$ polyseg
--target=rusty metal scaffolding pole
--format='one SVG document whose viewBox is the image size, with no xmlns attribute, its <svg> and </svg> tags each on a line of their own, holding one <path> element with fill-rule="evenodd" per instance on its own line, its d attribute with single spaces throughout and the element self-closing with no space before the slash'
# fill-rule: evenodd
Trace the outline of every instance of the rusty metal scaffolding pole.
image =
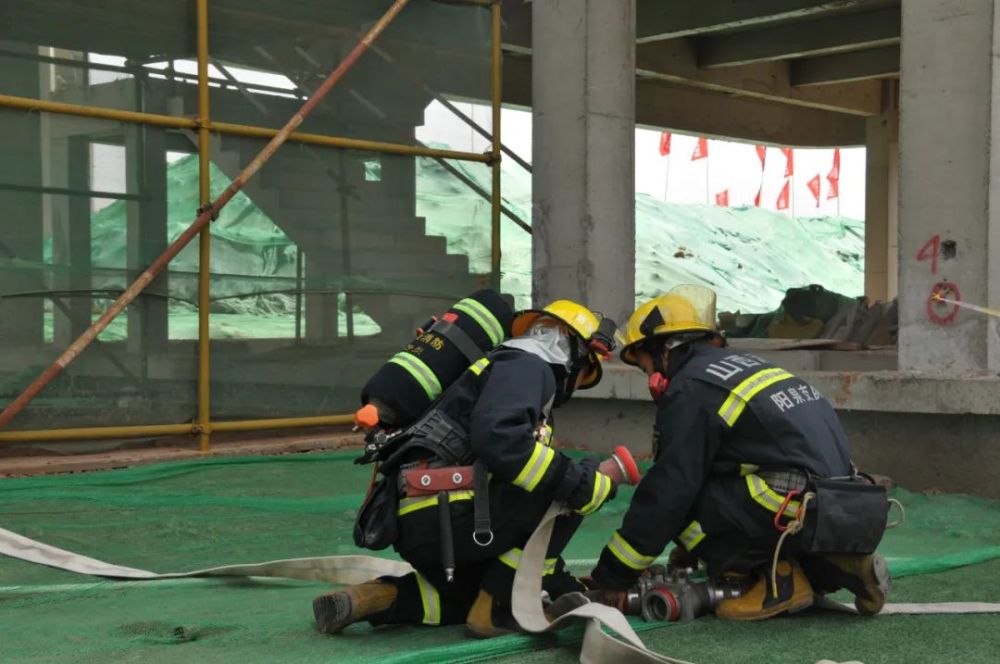
<svg viewBox="0 0 1000 664">
<path fill-rule="evenodd" d="M 198 384 L 197 421 L 199 429 L 199 446 L 202 453 L 209 452 L 211 438 L 210 405 L 211 364 L 210 359 L 210 295 L 211 225 L 205 224 L 199 234 L 198 321 Z M 198 100 L 199 204 L 200 210 L 211 204 L 210 159 L 210 94 L 208 70 L 209 59 L 208 38 L 208 0 L 197 0 L 197 54 Z"/>
<path fill-rule="evenodd" d="M 501 128 L 502 76 L 502 6 L 500 0 L 495 0 L 491 6 L 492 52 L 492 133 L 491 165 L 492 173 L 491 230 L 491 269 L 492 287 L 499 292 L 501 283 L 501 161 L 502 157 Z"/>
<path fill-rule="evenodd" d="M 314 94 L 229 185 L 218 198 L 201 211 L 189 228 L 183 233 L 135 280 L 95 323 L 79 337 L 11 403 L 0 414 L 0 428 L 4 427 L 19 413 L 89 345 L 167 266 L 172 259 L 198 234 L 259 170 L 364 53 L 407 4 L 409 0 L 395 0 L 391 6 L 349 53 L 345 59 L 327 78 Z M 499 19 L 494 7 L 494 23 Z"/>
</svg>

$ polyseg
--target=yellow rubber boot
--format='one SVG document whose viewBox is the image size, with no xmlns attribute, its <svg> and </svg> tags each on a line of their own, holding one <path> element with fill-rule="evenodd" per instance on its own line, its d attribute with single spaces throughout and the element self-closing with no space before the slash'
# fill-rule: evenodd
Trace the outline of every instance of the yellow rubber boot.
<svg viewBox="0 0 1000 664">
<path fill-rule="evenodd" d="M 800 611 L 812 605 L 814 597 L 813 589 L 797 561 L 779 561 L 777 568 L 777 598 L 773 595 L 769 573 L 758 573 L 750 583 L 748 589 L 738 598 L 722 600 L 716 608 L 715 613 L 719 618 L 738 621 L 749 621 L 762 620 L 786 612 L 795 612 Z"/>
<path fill-rule="evenodd" d="M 882 556 L 876 553 L 867 555 L 857 554 L 829 555 L 821 557 L 828 565 L 824 570 L 824 577 L 837 587 L 847 589 L 855 595 L 855 606 L 861 615 L 876 615 L 882 610 L 891 588 L 891 578 L 886 561 Z"/>
<path fill-rule="evenodd" d="M 316 626 L 319 631 L 329 634 L 336 634 L 349 625 L 389 609 L 396 599 L 398 592 L 395 585 L 381 580 L 373 580 L 365 583 L 348 587 L 342 590 L 324 594 L 315 598 L 313 602 L 313 607 Z"/>
</svg>

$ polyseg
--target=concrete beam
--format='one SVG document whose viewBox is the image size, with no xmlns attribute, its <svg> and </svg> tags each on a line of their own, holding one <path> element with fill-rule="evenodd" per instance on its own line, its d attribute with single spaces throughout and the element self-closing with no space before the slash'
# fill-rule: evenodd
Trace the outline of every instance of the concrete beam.
<svg viewBox="0 0 1000 664">
<path fill-rule="evenodd" d="M 800 89 L 795 87 L 789 76 L 789 69 L 787 63 L 758 63 L 735 68 L 707 70 L 698 67 L 694 46 L 686 40 L 668 42 L 637 46 L 636 59 L 637 75 L 693 88 L 726 94 L 735 97 L 781 103 L 790 105 L 862 116 L 878 115 L 882 109 L 881 87 L 878 82 L 863 82 L 846 85 Z"/>
<path fill-rule="evenodd" d="M 784 351 L 754 351 L 759 355 L 790 370 L 816 387 L 839 410 L 874 412 L 1000 415 L 1000 401 L 996 398 L 1000 385 L 1000 379 L 995 376 L 973 377 L 951 377 L 899 371 L 830 371 L 798 370 L 788 362 Z M 649 402 L 647 379 L 642 372 L 617 362 L 605 364 L 603 379 L 600 384 L 576 395 L 576 399 L 604 399 Z M 793 357 L 801 353 L 790 353 Z"/>
<path fill-rule="evenodd" d="M 786 63 L 759 63 L 734 69 L 708 70 L 700 68 L 693 43 L 682 39 L 672 41 L 638 45 L 636 51 L 637 76 L 641 78 L 654 78 L 679 85 L 746 98 L 785 103 L 792 105 L 866 116 L 878 115 L 881 111 L 880 86 L 873 82 L 864 82 L 847 85 L 801 89 L 794 87 L 789 80 L 788 67 Z M 531 36 L 530 5 L 509 2 L 504 4 L 504 37 L 505 63 L 516 57 L 531 58 Z"/>
<path fill-rule="evenodd" d="M 636 124 L 661 127 L 705 135 L 732 138 L 768 144 L 825 147 L 863 144 L 865 139 L 865 118 L 841 113 L 770 103 L 753 99 L 736 98 L 721 94 L 669 85 L 656 80 L 639 80 L 636 87 Z"/>
<path fill-rule="evenodd" d="M 726 30 L 743 29 L 774 22 L 801 19 L 818 16 L 857 7 L 886 5 L 891 3 L 877 0 L 756 0 L 752 2 L 728 0 L 700 0 L 696 2 L 665 2 L 661 0 L 637 0 L 637 43 L 672 39 Z"/>
<path fill-rule="evenodd" d="M 900 49 L 897 45 L 798 60 L 792 62 L 790 76 L 792 86 L 815 86 L 875 79 L 898 78 L 900 74 Z"/>
<path fill-rule="evenodd" d="M 899 8 L 888 8 L 874 12 L 850 14 L 775 26 L 756 30 L 699 39 L 697 43 L 698 65 L 705 68 L 722 67 L 851 51 L 899 44 L 901 35 L 901 17 Z"/>
</svg>

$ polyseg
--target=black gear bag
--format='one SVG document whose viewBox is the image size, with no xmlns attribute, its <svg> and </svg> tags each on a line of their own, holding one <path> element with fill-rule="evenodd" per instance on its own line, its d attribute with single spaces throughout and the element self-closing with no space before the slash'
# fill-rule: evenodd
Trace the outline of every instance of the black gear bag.
<svg viewBox="0 0 1000 664">
<path fill-rule="evenodd" d="M 888 514 L 890 505 L 885 487 L 879 486 L 860 476 L 851 478 L 811 478 L 808 491 L 816 495 L 807 506 L 806 516 L 799 543 L 803 552 L 814 554 L 869 554 L 874 552 L 879 544 L 886 529 Z"/>
</svg>

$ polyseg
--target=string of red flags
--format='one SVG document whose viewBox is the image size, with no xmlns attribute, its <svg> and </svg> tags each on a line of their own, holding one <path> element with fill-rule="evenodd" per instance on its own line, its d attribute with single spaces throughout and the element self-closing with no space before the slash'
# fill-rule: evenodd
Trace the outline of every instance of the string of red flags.
<svg viewBox="0 0 1000 664">
<path fill-rule="evenodd" d="M 691 162 L 705 161 L 704 202 L 721 207 L 747 204 L 751 195 L 753 207 L 796 212 L 797 197 L 802 193 L 802 187 L 795 182 L 795 148 L 774 146 L 784 159 L 784 168 L 779 163 L 768 164 L 775 159 L 775 154 L 768 155 L 769 147 L 762 144 L 752 145 L 760 168 L 756 190 L 753 189 L 754 178 L 748 144 L 741 147 L 724 143 L 712 150 L 716 161 L 720 161 L 721 172 L 715 173 L 714 162 L 709 168 L 710 148 L 708 136 L 681 136 L 682 141 L 694 140 L 694 145 L 689 158 Z M 828 154 L 833 154 L 829 170 L 815 163 L 820 156 L 808 151 L 799 167 L 807 171 L 802 183 L 813 199 L 817 210 L 826 208 L 824 201 L 835 201 L 838 215 L 840 211 L 840 195 L 841 149 L 833 148 Z M 661 168 L 666 168 L 663 186 L 663 201 L 669 200 L 671 172 L 681 168 L 686 190 L 691 188 L 690 178 L 701 170 L 685 173 L 682 165 L 671 165 L 670 156 L 678 146 L 672 131 L 662 131 L 658 133 L 657 148 L 659 155 L 665 159 Z M 773 195 L 770 182 L 782 177 L 773 208 L 763 197 Z M 678 145 L 682 151 L 687 150 L 687 142 Z M 751 173 L 737 172 L 750 169 Z"/>
</svg>

